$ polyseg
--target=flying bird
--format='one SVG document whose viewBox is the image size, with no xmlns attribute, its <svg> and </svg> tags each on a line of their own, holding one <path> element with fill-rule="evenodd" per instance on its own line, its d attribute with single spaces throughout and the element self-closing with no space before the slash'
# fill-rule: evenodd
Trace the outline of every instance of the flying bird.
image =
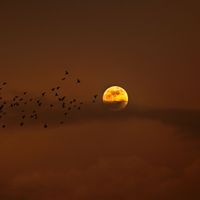
<svg viewBox="0 0 200 200">
<path fill-rule="evenodd" d="M 65 71 L 65 75 L 68 75 L 70 73 L 67 71 Z"/>
</svg>

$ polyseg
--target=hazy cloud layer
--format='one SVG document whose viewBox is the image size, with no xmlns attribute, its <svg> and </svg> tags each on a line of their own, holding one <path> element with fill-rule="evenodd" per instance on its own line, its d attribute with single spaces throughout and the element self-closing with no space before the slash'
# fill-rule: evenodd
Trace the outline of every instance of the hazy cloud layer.
<svg viewBox="0 0 200 200">
<path fill-rule="evenodd" d="M 95 122 L 82 124 L 80 128 L 73 126 L 67 128 L 50 130 L 40 132 L 34 131 L 25 131 L 18 134 L 9 135 L 5 136 L 1 135 L 0 157 L 2 162 L 0 168 L 1 177 L 0 184 L 0 198 L 7 200 L 52 200 L 57 199 L 62 200 L 66 199 L 77 200 L 103 199 L 107 200 L 126 199 L 150 200 L 159 199 L 167 200 L 188 199 L 198 200 L 200 196 L 198 186 L 200 183 L 199 176 L 200 162 L 199 157 L 200 153 L 199 144 L 199 140 L 195 140 L 177 139 L 176 135 L 172 129 L 168 128 L 164 125 L 146 120 L 140 123 L 140 120 L 131 121 L 124 122 L 106 122 L 98 124 Z"/>
<path fill-rule="evenodd" d="M 180 109 L 173 108 L 169 109 L 161 108 L 150 108 L 138 106 L 137 105 L 131 106 L 131 105 L 126 109 L 119 111 L 114 111 L 110 110 L 105 106 L 101 103 L 95 104 L 94 105 L 90 104 L 83 105 L 80 111 L 72 106 L 72 110 L 62 109 L 61 105 L 57 103 L 56 107 L 50 110 L 47 106 L 38 109 L 36 105 L 32 106 L 32 105 L 27 108 L 29 111 L 28 118 L 30 115 L 32 110 L 36 109 L 38 113 L 38 120 L 34 120 L 26 119 L 25 122 L 28 126 L 33 126 L 42 125 L 43 123 L 47 123 L 53 127 L 58 126 L 60 121 L 64 121 L 66 125 L 69 124 L 74 123 L 76 124 L 90 121 L 101 120 L 130 120 L 128 119 L 153 120 L 158 121 L 167 125 L 172 126 L 184 132 L 191 132 L 198 135 L 200 131 L 200 110 Z M 4 122 L 9 124 L 10 127 L 17 126 L 21 120 L 22 113 L 18 110 L 14 111 L 10 111 L 10 114 L 5 118 Z M 68 113 L 67 117 L 63 117 L 65 112 Z M 52 102 L 47 101 L 46 104 L 47 105 L 51 104 Z"/>
</svg>

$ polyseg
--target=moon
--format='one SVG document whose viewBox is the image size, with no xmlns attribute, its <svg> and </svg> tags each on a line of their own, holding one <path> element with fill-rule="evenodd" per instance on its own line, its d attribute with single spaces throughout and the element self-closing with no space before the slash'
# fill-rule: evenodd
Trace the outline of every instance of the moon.
<svg viewBox="0 0 200 200">
<path fill-rule="evenodd" d="M 103 95 L 103 102 L 109 109 L 114 110 L 121 110 L 125 108 L 128 104 L 128 95 L 126 91 L 126 90 L 121 87 L 117 86 L 112 86 L 105 90 L 104 94 Z"/>
</svg>

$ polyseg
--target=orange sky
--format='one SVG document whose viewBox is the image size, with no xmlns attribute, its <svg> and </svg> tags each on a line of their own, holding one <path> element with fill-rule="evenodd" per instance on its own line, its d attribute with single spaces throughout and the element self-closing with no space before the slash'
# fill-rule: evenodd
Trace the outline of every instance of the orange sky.
<svg viewBox="0 0 200 200">
<path fill-rule="evenodd" d="M 0 199 L 9 200 L 69 200 L 131 199 L 144 200 L 167 199 L 195 200 L 200 198 L 198 190 L 200 162 L 199 136 L 200 82 L 199 54 L 200 50 L 199 4 L 196 0 L 189 1 L 131 1 L 105 0 L 99 1 L 36 1 L 32 2 L 22 1 L 6 1 L 0 3 L 0 81 L 8 81 L 7 93 L 12 94 L 26 90 L 35 95 L 58 84 L 62 86 L 67 95 L 74 96 L 87 101 L 93 95 L 97 93 L 101 96 L 107 87 L 113 85 L 119 85 L 126 89 L 129 95 L 130 105 L 123 115 L 119 112 L 107 115 L 101 111 L 101 101 L 95 105 L 96 110 L 84 109 L 85 115 L 75 117 L 72 122 L 61 127 L 53 126 L 46 130 L 40 127 L 8 128 L 0 131 Z M 135 114 L 132 110 L 134 105 L 144 107 L 152 107 L 153 110 Z M 66 68 L 70 73 L 70 79 L 64 83 L 60 81 Z M 77 87 L 73 82 L 77 78 L 81 78 L 81 86 Z"/>
</svg>

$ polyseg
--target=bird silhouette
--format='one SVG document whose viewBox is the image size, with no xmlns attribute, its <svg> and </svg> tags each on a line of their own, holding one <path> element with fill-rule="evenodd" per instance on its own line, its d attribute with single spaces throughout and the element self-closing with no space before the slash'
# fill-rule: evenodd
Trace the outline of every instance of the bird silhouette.
<svg viewBox="0 0 200 200">
<path fill-rule="evenodd" d="M 40 115 L 44 111 L 43 108 L 48 109 L 50 109 L 46 112 L 50 111 L 52 112 L 54 111 L 53 107 L 57 109 L 57 105 L 62 111 L 62 115 L 63 113 L 65 117 L 69 116 L 70 117 L 69 113 L 74 112 L 77 110 L 81 110 L 84 103 L 77 98 L 73 98 L 68 100 L 68 97 L 63 95 L 61 90 L 62 86 L 58 84 L 54 85 L 47 90 L 43 90 L 38 96 L 31 96 L 31 94 L 29 98 L 29 90 L 25 90 L 19 95 L 12 96 L 10 100 L 7 101 L 3 94 L 4 93 L 0 94 L 0 118 L 1 120 L 5 118 L 6 116 L 5 115 L 9 116 L 10 112 L 19 113 L 19 119 L 22 119 L 18 123 L 21 127 L 25 126 L 25 120 L 38 120 L 40 123 Z M 51 102 L 49 104 L 47 100 L 48 98 L 48 94 L 50 93 L 54 96 L 55 94 L 55 103 Z M 45 120 L 46 122 L 41 124 L 44 128 L 48 128 L 50 126 L 50 122 Z M 69 74 L 70 73 L 66 70 L 64 75 L 63 76 L 62 80 L 65 80 Z M 80 84 L 82 81 L 78 78 L 74 80 L 71 80 L 76 84 Z M 93 96 L 92 102 L 95 103 L 98 96 L 98 93 Z M 0 89 L 4 91 L 5 87 L 4 87 L 7 83 L 8 82 L 4 82 L 0 84 L 3 85 Z M 61 118 L 59 122 L 57 123 L 64 124 L 65 121 Z M 1 125 L 0 127 L 2 126 L 2 128 L 7 128 L 7 124 L 5 121 L 5 124 Z M 48 108 L 45 107 L 46 103 L 48 106 Z M 31 112 L 30 108 L 34 110 Z M 42 98 L 45 96 L 47 98 Z"/>
<path fill-rule="evenodd" d="M 3 109 L 4 105 L 1 105 L 0 107 L 0 111 Z"/>
<path fill-rule="evenodd" d="M 65 75 L 68 75 L 70 73 L 67 71 L 65 71 Z"/>
</svg>

